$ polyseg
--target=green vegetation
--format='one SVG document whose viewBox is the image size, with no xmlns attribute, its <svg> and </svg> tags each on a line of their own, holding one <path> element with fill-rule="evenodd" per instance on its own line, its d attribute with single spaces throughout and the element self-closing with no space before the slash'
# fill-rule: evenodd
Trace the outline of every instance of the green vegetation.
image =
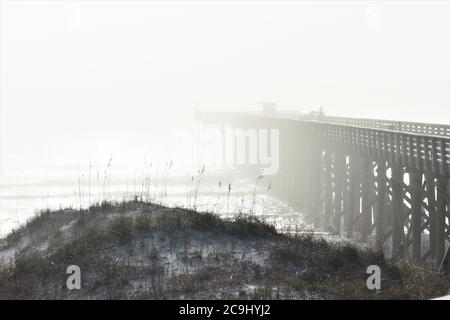
<svg viewBox="0 0 450 320">
<path fill-rule="evenodd" d="M 44 211 L 20 228 L 11 232 L 0 247 L 0 299 L 178 299 L 182 298 L 209 299 L 241 298 L 246 299 L 425 299 L 447 294 L 450 290 L 449 277 L 424 268 L 413 267 L 403 263 L 392 264 L 381 253 L 370 250 L 362 250 L 351 245 L 342 245 L 330 243 L 309 233 L 295 236 L 278 233 L 275 228 L 251 216 L 240 215 L 233 219 L 223 219 L 212 213 L 201 213 L 191 210 L 165 207 L 137 200 L 124 202 L 102 202 L 84 210 L 66 209 L 55 211 Z M 375 264 L 381 267 L 382 273 L 381 290 L 373 291 L 366 288 L 366 267 Z M 69 291 L 66 286 L 66 267 L 74 264 L 80 266 L 82 277 L 82 289 Z"/>
</svg>

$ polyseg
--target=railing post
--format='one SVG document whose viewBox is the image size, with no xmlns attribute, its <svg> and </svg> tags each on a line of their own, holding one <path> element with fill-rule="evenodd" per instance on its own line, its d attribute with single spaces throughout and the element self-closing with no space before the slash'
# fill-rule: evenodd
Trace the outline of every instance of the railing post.
<svg viewBox="0 0 450 320">
<path fill-rule="evenodd" d="M 304 211 L 308 214 L 310 214 L 312 200 L 311 199 L 312 194 L 311 187 L 311 180 L 314 179 L 311 171 L 312 161 L 312 156 L 310 147 L 312 142 L 312 133 L 310 128 L 306 144 L 310 144 L 304 149 L 303 158 L 303 172 L 304 172 L 302 184 L 303 193 L 304 197 L 302 206 Z"/>
<path fill-rule="evenodd" d="M 335 186 L 334 209 L 333 225 L 335 234 L 340 235 L 341 227 L 342 206 L 343 194 L 343 186 L 345 174 L 345 155 L 341 152 L 336 152 L 334 162 Z"/>
<path fill-rule="evenodd" d="M 403 211 L 403 170 L 401 166 L 397 164 L 391 166 L 392 172 L 392 176 L 391 180 L 392 190 L 393 195 L 392 196 L 393 214 L 394 212 L 392 232 L 393 257 L 396 258 L 401 254 L 402 244 L 404 237 L 404 226 L 403 222 L 404 218 Z"/>
<path fill-rule="evenodd" d="M 296 144 L 296 140 L 295 131 L 291 128 L 290 128 L 286 139 L 288 143 L 286 148 L 289 150 L 288 155 L 286 172 L 287 176 L 287 195 L 288 203 L 291 207 L 294 205 L 296 197 L 295 178 L 294 172 L 296 171 L 295 160 L 292 149 L 293 150 Z"/>
<path fill-rule="evenodd" d="M 436 200 L 435 191 L 436 185 L 433 177 L 428 171 L 425 175 L 426 190 L 426 194 L 428 206 L 428 226 L 429 234 L 430 254 L 431 258 L 435 260 L 436 254 L 436 242 L 435 238 L 436 234 L 436 225 L 435 221 L 436 217 Z"/>
<path fill-rule="evenodd" d="M 348 204 L 347 209 L 344 214 L 344 223 L 346 228 L 347 238 L 352 238 L 354 229 L 355 212 L 356 206 L 359 212 L 359 196 L 357 199 L 356 195 L 359 190 L 358 176 L 359 162 L 356 155 L 351 155 L 349 159 L 349 172 L 350 170 L 349 178 L 349 187 Z M 356 199 L 358 201 L 356 204 Z"/>
<path fill-rule="evenodd" d="M 311 204 L 310 212 L 312 215 L 315 225 L 318 226 L 320 221 L 320 216 L 321 196 L 322 186 L 321 188 L 322 180 L 321 168 L 322 162 L 322 149 L 317 145 L 313 145 L 311 152 L 311 157 L 312 161 L 311 165 L 311 177 L 312 175 L 311 184 Z"/>
<path fill-rule="evenodd" d="M 376 245 L 378 249 L 382 249 L 385 238 L 385 214 L 386 192 L 386 166 L 384 161 L 379 161 L 377 165 L 377 201 L 376 224 Z"/>
<path fill-rule="evenodd" d="M 325 211 L 324 215 L 323 224 L 324 230 L 328 229 L 330 225 L 330 221 L 333 211 L 333 197 L 332 174 L 332 153 L 326 149 L 324 157 L 324 170 L 325 196 L 324 194 L 325 200 Z"/>
<path fill-rule="evenodd" d="M 306 198 L 304 181 L 306 173 L 305 158 L 305 146 L 308 142 L 306 141 L 305 136 L 303 130 L 299 130 L 299 140 L 301 144 L 297 150 L 296 148 L 296 158 L 297 160 L 296 165 L 297 169 L 295 173 L 297 196 L 297 210 L 304 210 L 304 199 Z"/>
<path fill-rule="evenodd" d="M 421 233 L 422 231 L 421 227 L 422 223 L 422 203 L 423 199 L 422 190 L 422 173 L 417 171 L 412 171 L 410 174 L 411 196 L 411 222 L 410 229 L 411 227 L 412 253 L 412 257 L 415 262 L 420 262 L 421 256 Z"/>
<path fill-rule="evenodd" d="M 362 229 L 361 240 L 366 241 L 368 236 L 371 231 L 372 220 L 371 203 L 371 178 L 373 174 L 372 169 L 371 161 L 364 159 L 362 166 Z"/>
<path fill-rule="evenodd" d="M 437 207 L 435 221 L 435 237 L 436 245 L 435 243 L 436 251 L 436 264 L 438 268 L 444 256 L 445 250 L 445 242 L 446 238 L 445 233 L 445 222 L 447 210 L 447 200 L 448 186 L 448 182 L 447 178 L 443 177 L 439 177 L 437 180 Z"/>
</svg>

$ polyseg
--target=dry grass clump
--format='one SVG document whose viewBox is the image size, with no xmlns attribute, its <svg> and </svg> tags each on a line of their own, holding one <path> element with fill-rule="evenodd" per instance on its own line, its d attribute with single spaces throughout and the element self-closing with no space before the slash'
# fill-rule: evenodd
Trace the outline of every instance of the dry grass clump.
<svg viewBox="0 0 450 320">
<path fill-rule="evenodd" d="M 5 238 L 7 245 L 0 251 L 0 255 L 15 249 L 15 255 L 11 261 L 0 264 L 0 299 L 229 299 L 426 299 L 450 293 L 450 278 L 423 267 L 414 267 L 405 262 L 395 263 L 386 260 L 380 252 L 360 249 L 354 246 L 330 243 L 309 233 L 294 236 L 278 233 L 275 228 L 251 216 L 238 216 L 233 219 L 223 219 L 211 213 L 202 213 L 191 210 L 163 207 L 136 199 L 132 201 L 99 203 L 85 210 L 66 209 L 53 212 L 45 211 Z M 67 277 L 66 268 L 74 263 L 82 269 L 82 289 L 70 291 L 65 286 Z M 368 275 L 365 271 L 369 265 L 378 265 L 382 271 L 382 289 L 377 291 L 367 290 L 366 281 Z"/>
</svg>

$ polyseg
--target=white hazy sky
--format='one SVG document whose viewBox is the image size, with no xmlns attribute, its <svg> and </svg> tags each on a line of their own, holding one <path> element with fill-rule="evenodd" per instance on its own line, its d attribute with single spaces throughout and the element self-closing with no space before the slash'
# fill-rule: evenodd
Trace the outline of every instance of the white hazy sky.
<svg viewBox="0 0 450 320">
<path fill-rule="evenodd" d="M 1 139 L 3 160 L 15 161 L 26 156 L 47 155 L 64 149 L 72 150 L 85 145 L 88 153 L 101 145 L 105 148 L 107 138 L 132 139 L 169 126 L 169 118 L 176 123 L 191 118 L 193 109 L 214 110 L 258 108 L 257 101 L 275 101 L 280 109 L 296 109 L 306 111 L 323 106 L 326 114 L 443 123 L 450 123 L 450 24 L 450 7 L 448 1 L 337 2 L 277 1 L 162 2 L 152 1 L 1 1 L 0 48 L 1 87 Z"/>
</svg>

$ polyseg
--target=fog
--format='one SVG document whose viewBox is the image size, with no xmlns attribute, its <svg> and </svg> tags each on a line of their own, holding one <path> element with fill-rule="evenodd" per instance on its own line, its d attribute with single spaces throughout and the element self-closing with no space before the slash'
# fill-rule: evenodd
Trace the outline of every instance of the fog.
<svg viewBox="0 0 450 320">
<path fill-rule="evenodd" d="M 192 307 L 188 299 L 428 299 L 448 294 L 450 259 L 450 1 L 248 1 L 56 0 L 42 1 L 0 0 L 0 299 L 181 299 L 184 306 L 176 314 L 209 315 L 222 311 L 213 307 Z M 234 305 L 223 314 L 258 314 L 271 304 Z"/>
<path fill-rule="evenodd" d="M 162 137 L 172 128 L 191 127 L 194 110 L 257 110 L 259 101 L 274 101 L 279 109 L 307 111 L 321 107 L 330 115 L 445 123 L 450 122 L 449 91 L 449 44 L 450 40 L 449 5 L 447 1 L 344 2 L 268 1 L 225 2 L 187 1 L 149 2 L 91 1 L 1 1 L 1 168 L 3 174 L 13 169 L 23 170 L 34 164 L 43 166 L 107 160 L 111 154 L 142 160 L 145 155 L 165 148 Z"/>
</svg>

